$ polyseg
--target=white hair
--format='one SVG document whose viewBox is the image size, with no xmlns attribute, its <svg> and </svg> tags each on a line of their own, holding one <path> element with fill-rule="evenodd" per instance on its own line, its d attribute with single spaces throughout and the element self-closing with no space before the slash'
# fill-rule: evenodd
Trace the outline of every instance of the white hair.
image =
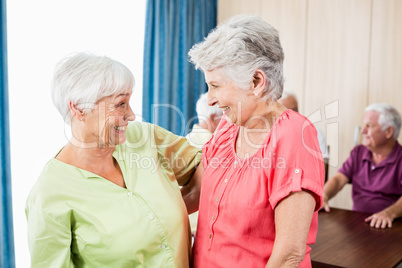
<svg viewBox="0 0 402 268">
<path fill-rule="evenodd" d="M 208 105 L 208 93 L 205 93 L 201 95 L 196 104 L 196 109 L 197 115 L 199 120 L 204 120 L 208 119 L 211 115 L 222 115 L 223 112 L 222 111 L 217 105 L 211 106 Z"/>
<path fill-rule="evenodd" d="M 51 95 L 54 104 L 67 124 L 71 124 L 71 119 L 69 111 L 69 104 L 70 100 L 79 109 L 90 108 L 100 100 L 105 97 L 117 94 L 124 94 L 132 92 L 135 82 L 134 77 L 130 70 L 122 64 L 105 56 L 99 56 L 86 52 L 82 52 L 63 58 L 56 66 L 51 87 Z"/>
<path fill-rule="evenodd" d="M 399 113 L 395 108 L 390 105 L 386 103 L 378 103 L 376 104 L 372 104 L 368 106 L 365 110 L 366 112 L 371 111 L 375 111 L 379 113 L 378 123 L 382 126 L 383 131 L 389 127 L 392 126 L 394 130 L 393 135 L 394 140 L 398 139 L 399 134 L 401 126 L 401 117 Z"/>
<path fill-rule="evenodd" d="M 248 89 L 252 84 L 256 69 L 260 69 L 265 73 L 268 83 L 263 93 L 264 99 L 278 100 L 283 92 L 283 66 L 284 54 L 280 42 L 277 30 L 257 16 L 251 15 L 238 15 L 216 28 L 206 37 L 204 41 L 193 46 L 189 53 L 190 61 L 195 64 L 196 69 L 200 69 L 204 71 L 211 71 L 217 68 L 221 68 L 231 81 L 233 81 L 239 88 Z"/>
</svg>

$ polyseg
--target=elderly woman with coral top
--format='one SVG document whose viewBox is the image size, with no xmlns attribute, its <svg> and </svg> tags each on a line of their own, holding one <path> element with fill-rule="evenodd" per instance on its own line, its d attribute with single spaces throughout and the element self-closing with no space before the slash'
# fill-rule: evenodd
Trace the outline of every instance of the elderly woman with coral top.
<svg viewBox="0 0 402 268">
<path fill-rule="evenodd" d="M 203 147 L 202 166 L 205 170 L 202 179 L 198 227 L 196 233 L 193 251 L 195 267 L 311 267 L 309 244 L 315 243 L 317 228 L 317 212 L 321 205 L 324 180 L 324 168 L 315 128 L 308 119 L 292 110 L 288 110 L 277 101 L 281 96 L 283 89 L 283 64 L 284 56 L 277 30 L 257 16 L 236 16 L 210 33 L 204 41 L 194 46 L 189 53 L 191 61 L 204 72 L 209 89 L 208 95 L 209 105 L 218 105 L 223 111 L 225 115 L 210 141 Z"/>
<path fill-rule="evenodd" d="M 189 267 L 191 244 L 186 206 L 183 201 L 179 185 L 188 184 L 181 189 L 189 194 L 194 193 L 188 188 L 199 174 L 195 169 L 200 161 L 200 151 L 189 144 L 185 138 L 177 136 L 164 129 L 148 123 L 134 122 L 135 116 L 129 104 L 134 84 L 134 77 L 127 67 L 120 63 L 107 57 L 84 53 L 79 53 L 61 61 L 55 72 L 52 87 L 53 102 L 67 123 L 71 124 L 72 136 L 68 143 L 47 163 L 31 192 L 26 203 L 26 214 L 28 221 L 28 238 L 32 267 Z M 185 194 L 183 199 L 188 200 L 192 198 Z"/>
</svg>

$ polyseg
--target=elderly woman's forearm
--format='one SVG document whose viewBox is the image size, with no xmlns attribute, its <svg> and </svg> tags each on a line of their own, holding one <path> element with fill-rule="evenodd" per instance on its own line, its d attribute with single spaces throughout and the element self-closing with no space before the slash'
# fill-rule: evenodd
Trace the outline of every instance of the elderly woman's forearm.
<svg viewBox="0 0 402 268">
<path fill-rule="evenodd" d="M 181 190 L 183 198 L 184 201 L 187 209 L 187 213 L 190 214 L 194 213 L 194 212 L 198 211 L 199 203 L 199 192 L 198 194 L 194 191 L 189 190 L 185 189 L 182 188 Z"/>
<path fill-rule="evenodd" d="M 190 180 L 186 185 L 181 188 L 181 192 L 183 197 L 183 199 L 186 205 L 188 214 L 194 213 L 194 212 L 198 211 L 199 205 L 200 194 L 201 186 L 201 182 L 204 171 L 202 164 L 200 164 L 197 168 Z"/>
<path fill-rule="evenodd" d="M 275 268 L 279 267 L 284 268 L 298 268 L 300 264 L 303 260 L 305 256 L 305 253 L 299 253 L 301 254 L 294 253 L 296 254 L 291 254 L 284 256 L 285 255 L 279 256 L 271 256 L 266 266 L 266 268 Z"/>
<path fill-rule="evenodd" d="M 298 267 L 305 257 L 307 238 L 316 203 L 312 194 L 306 191 L 302 191 L 292 193 L 278 204 L 275 209 L 275 216 L 276 236 L 272 253 L 266 267 Z"/>
</svg>

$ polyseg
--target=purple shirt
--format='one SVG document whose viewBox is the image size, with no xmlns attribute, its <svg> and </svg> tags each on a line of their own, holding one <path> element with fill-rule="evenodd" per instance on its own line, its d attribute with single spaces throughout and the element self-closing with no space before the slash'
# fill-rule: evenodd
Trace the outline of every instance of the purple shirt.
<svg viewBox="0 0 402 268">
<path fill-rule="evenodd" d="M 349 183 L 352 183 L 352 188 L 353 210 L 371 213 L 376 213 L 388 207 L 396 202 L 402 195 L 402 146 L 397 142 L 392 151 L 387 158 L 377 165 L 372 162 L 372 153 L 363 145 L 356 146 L 352 151 L 348 159 L 338 171 L 343 174 L 349 179 Z"/>
</svg>

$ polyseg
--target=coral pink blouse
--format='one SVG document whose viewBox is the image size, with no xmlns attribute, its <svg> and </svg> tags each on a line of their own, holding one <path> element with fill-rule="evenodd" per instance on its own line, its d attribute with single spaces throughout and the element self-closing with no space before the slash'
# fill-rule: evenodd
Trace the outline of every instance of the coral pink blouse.
<svg viewBox="0 0 402 268">
<path fill-rule="evenodd" d="M 198 224 L 193 250 L 195 267 L 265 267 L 271 254 L 275 238 L 275 229 L 274 210 L 279 201 L 293 192 L 308 190 L 312 193 L 316 200 L 316 206 L 308 236 L 306 248 L 306 256 L 299 267 L 311 267 L 310 254 L 311 248 L 307 245 L 315 243 L 317 228 L 317 212 L 321 205 L 324 180 L 324 166 L 315 128 L 307 118 L 291 110 L 287 110 L 278 119 L 267 136 L 263 146 L 252 156 L 242 159 L 238 157 L 235 151 L 236 139 L 239 127 L 222 120 L 213 137 L 203 148 L 202 162 L 205 169 L 202 183 Z"/>
</svg>

